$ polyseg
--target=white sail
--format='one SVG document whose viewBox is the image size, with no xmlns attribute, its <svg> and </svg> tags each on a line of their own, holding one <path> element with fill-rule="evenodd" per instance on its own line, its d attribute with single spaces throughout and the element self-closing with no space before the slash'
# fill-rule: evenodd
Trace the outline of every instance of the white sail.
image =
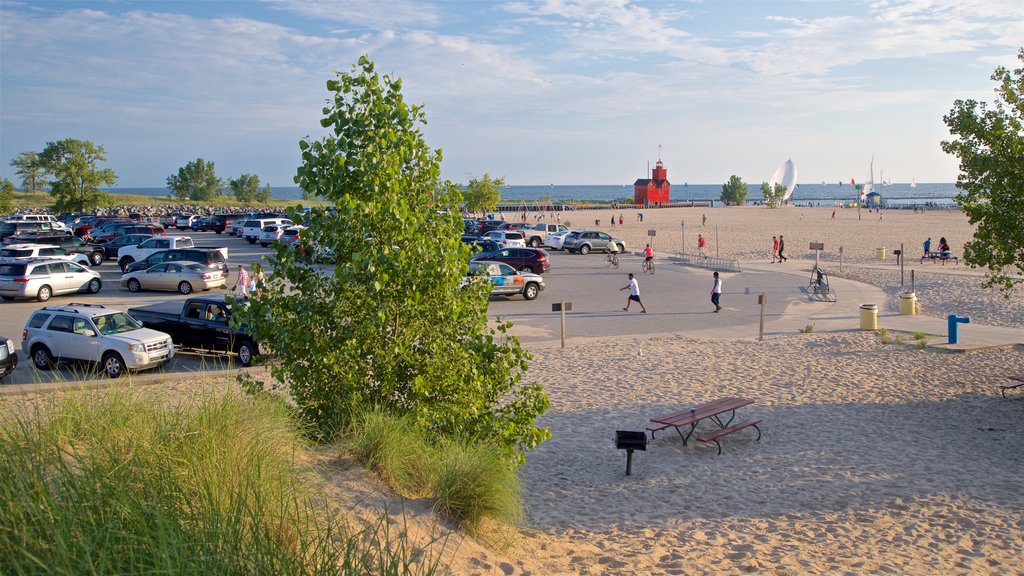
<svg viewBox="0 0 1024 576">
<path fill-rule="evenodd" d="M 774 173 L 768 184 L 773 188 L 777 184 L 781 184 L 788 189 L 782 201 L 788 201 L 792 195 L 796 187 L 797 179 L 797 171 L 791 158 L 781 165 Z"/>
<path fill-rule="evenodd" d="M 861 196 L 865 196 L 873 191 L 873 154 L 872 157 L 869 170 L 869 175 L 865 183 L 861 192 Z"/>
<path fill-rule="evenodd" d="M 917 178 L 913 179 L 911 184 L 910 187 L 912 188 L 916 188 L 917 186 L 916 179 Z"/>
</svg>

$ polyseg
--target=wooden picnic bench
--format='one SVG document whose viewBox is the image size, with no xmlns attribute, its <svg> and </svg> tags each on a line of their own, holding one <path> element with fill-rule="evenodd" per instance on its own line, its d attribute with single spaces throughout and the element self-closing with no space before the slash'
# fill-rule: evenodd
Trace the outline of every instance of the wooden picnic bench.
<svg viewBox="0 0 1024 576">
<path fill-rule="evenodd" d="M 1006 391 L 1019 388 L 1024 386 L 1024 376 L 1008 375 L 1007 378 L 1011 381 L 1008 383 L 1000 385 L 1001 393 L 1004 398 L 1006 397 Z"/>
<path fill-rule="evenodd" d="M 944 266 L 947 261 L 952 260 L 958 264 L 958 257 L 954 255 L 942 252 L 929 252 L 921 257 L 921 264 L 926 260 L 933 262 L 939 260 Z"/>
<path fill-rule="evenodd" d="M 761 420 L 750 420 L 730 426 L 735 417 L 735 411 L 739 408 L 752 404 L 754 400 L 745 398 L 733 397 L 729 397 L 695 405 L 690 408 L 653 418 L 645 430 L 650 431 L 653 440 L 656 432 L 671 427 L 677 431 L 685 446 L 696 429 L 699 422 L 703 420 L 710 420 L 719 428 L 697 437 L 698 441 L 707 442 L 714 441 L 718 447 L 721 455 L 721 445 L 718 441 L 721 437 L 752 426 L 758 430 L 758 441 L 760 437 L 760 429 L 756 426 Z"/>
</svg>

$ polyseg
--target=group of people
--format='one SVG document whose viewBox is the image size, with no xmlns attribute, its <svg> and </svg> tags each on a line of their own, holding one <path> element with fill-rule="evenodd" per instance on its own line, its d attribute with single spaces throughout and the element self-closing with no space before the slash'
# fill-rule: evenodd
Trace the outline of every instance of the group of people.
<svg viewBox="0 0 1024 576">
<path fill-rule="evenodd" d="M 947 257 L 951 255 L 951 252 L 948 243 L 944 237 L 940 237 L 938 251 L 942 255 Z M 930 237 L 924 241 L 923 248 L 923 256 L 927 258 L 932 251 L 931 248 L 932 241 Z"/>
<path fill-rule="evenodd" d="M 628 273 L 628 284 L 620 289 L 620 291 L 629 290 L 629 296 L 627 297 L 626 306 L 622 309 L 628 313 L 632 301 L 640 305 L 643 313 L 648 313 L 640 297 L 640 292 L 638 282 L 632 273 Z M 711 301 L 715 308 L 714 312 L 718 313 L 722 308 L 720 304 L 720 299 L 722 292 L 722 281 L 719 272 L 715 271 L 713 274 L 713 285 L 710 293 L 711 297 Z"/>
<path fill-rule="evenodd" d="M 772 259 L 771 262 L 773 263 L 777 262 L 781 263 L 789 259 L 784 254 L 784 239 L 782 235 L 772 237 L 772 251 L 771 255 Z"/>
<path fill-rule="evenodd" d="M 238 298 L 259 297 L 259 288 L 263 279 L 263 272 L 259 271 L 251 274 L 240 264 L 238 267 L 238 276 L 232 290 Z"/>
</svg>

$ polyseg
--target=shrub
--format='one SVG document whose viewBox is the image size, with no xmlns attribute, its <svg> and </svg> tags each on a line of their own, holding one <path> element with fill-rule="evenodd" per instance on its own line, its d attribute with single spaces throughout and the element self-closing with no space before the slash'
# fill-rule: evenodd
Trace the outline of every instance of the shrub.
<svg viewBox="0 0 1024 576">
<path fill-rule="evenodd" d="M 803 328 L 798 329 L 799 332 L 802 333 L 806 334 L 813 333 L 814 329 L 814 325 L 813 323 L 809 323 Z"/>
<path fill-rule="evenodd" d="M 404 496 L 417 497 L 425 495 L 430 486 L 430 479 L 432 448 L 407 416 L 395 416 L 376 409 L 359 415 L 351 428 L 349 446 L 355 457 L 367 467 L 376 472 Z"/>
<path fill-rule="evenodd" d="M 432 486 L 432 494 L 436 500 L 435 509 L 443 515 L 458 522 L 471 534 L 478 535 L 483 522 L 489 519 L 513 525 L 520 524 L 524 516 L 521 494 L 521 483 L 514 469 L 498 450 L 486 445 L 454 441 L 443 444 L 438 455 Z"/>
</svg>

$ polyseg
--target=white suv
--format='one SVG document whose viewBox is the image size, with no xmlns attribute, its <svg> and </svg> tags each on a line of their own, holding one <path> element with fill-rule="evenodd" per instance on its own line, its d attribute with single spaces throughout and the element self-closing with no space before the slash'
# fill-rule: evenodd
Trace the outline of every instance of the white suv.
<svg viewBox="0 0 1024 576">
<path fill-rule="evenodd" d="M 175 355 L 170 335 L 147 328 L 127 313 L 97 305 L 74 304 L 69 306 L 54 306 L 41 308 L 30 316 L 22 336 L 22 349 L 38 370 L 48 370 L 61 361 L 98 363 L 107 376 L 115 379 L 130 370 L 144 370 L 162 365 Z"/>
<path fill-rule="evenodd" d="M 523 233 L 518 231 L 498 230 L 492 230 L 483 237 L 497 242 L 501 248 L 516 247 L 526 247 L 526 242 Z"/>
<path fill-rule="evenodd" d="M 18 259 L 41 258 L 70 261 L 86 267 L 93 266 L 88 254 L 72 253 L 61 247 L 50 244 L 37 244 L 23 243 L 21 244 L 10 244 L 0 247 L 0 258 L 11 258 Z"/>
<path fill-rule="evenodd" d="M 244 222 L 242 226 L 240 236 L 251 244 L 255 244 L 259 238 L 263 231 L 264 227 L 269 226 L 287 227 L 293 225 L 292 221 L 286 218 L 265 218 L 263 219 L 251 219 Z"/>
</svg>

